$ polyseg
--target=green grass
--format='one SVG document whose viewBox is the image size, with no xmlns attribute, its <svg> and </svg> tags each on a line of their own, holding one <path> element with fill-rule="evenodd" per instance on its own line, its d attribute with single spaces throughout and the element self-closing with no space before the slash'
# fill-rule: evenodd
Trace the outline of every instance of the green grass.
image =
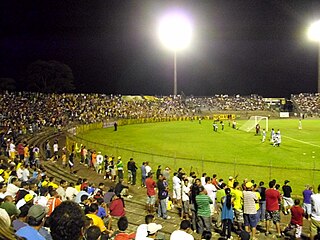
<svg viewBox="0 0 320 240">
<path fill-rule="evenodd" d="M 269 128 L 281 129 L 282 143 L 280 147 L 273 147 L 268 141 L 261 143 L 261 136 L 254 136 L 254 133 L 246 133 L 242 131 L 233 129 L 225 121 L 225 130 L 221 131 L 220 124 L 218 132 L 212 132 L 212 121 L 202 121 L 201 125 L 197 121 L 167 122 L 119 126 L 117 133 L 111 128 L 93 130 L 80 135 L 83 138 L 100 144 L 84 143 L 90 148 L 96 148 L 105 154 L 122 155 L 124 159 L 134 157 L 137 162 L 150 161 L 154 170 L 157 164 L 168 165 L 173 168 L 182 167 L 188 172 L 191 168 L 199 173 L 205 172 L 209 174 L 216 173 L 223 178 L 232 175 L 239 174 L 239 180 L 247 177 L 253 179 L 266 181 L 275 178 L 281 182 L 286 179 L 292 180 L 293 184 L 299 188 L 295 193 L 301 193 L 304 184 L 319 184 L 320 180 L 319 172 L 303 169 L 320 169 L 320 164 L 318 160 L 320 156 L 320 120 L 303 120 L 303 130 L 298 130 L 298 119 L 286 119 L 284 120 L 269 120 Z M 245 122 L 238 121 L 238 127 Z M 119 147 L 130 150 L 117 149 Z M 104 147 L 98 144 L 109 145 Z M 269 131 L 266 138 L 269 139 Z M 150 155 L 140 153 L 150 153 Z M 265 166 L 260 167 L 254 165 Z"/>
</svg>

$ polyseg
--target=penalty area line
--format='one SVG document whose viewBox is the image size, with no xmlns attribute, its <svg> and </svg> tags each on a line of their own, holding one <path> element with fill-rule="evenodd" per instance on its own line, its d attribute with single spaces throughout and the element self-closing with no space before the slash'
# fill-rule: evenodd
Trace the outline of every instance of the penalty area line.
<svg viewBox="0 0 320 240">
<path fill-rule="evenodd" d="M 286 136 L 282 136 L 285 138 L 291 139 L 291 140 L 299 142 L 304 144 L 309 145 L 320 148 L 320 145 L 318 145 L 304 141 L 293 138 Z"/>
</svg>

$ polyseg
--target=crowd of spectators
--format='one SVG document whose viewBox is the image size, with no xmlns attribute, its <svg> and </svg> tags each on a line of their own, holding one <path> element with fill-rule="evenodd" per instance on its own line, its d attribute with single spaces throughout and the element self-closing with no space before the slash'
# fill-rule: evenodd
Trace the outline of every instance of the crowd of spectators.
<svg viewBox="0 0 320 240">
<path fill-rule="evenodd" d="M 199 98 L 191 97 L 186 100 L 188 106 L 191 106 L 196 109 L 206 109 L 210 111 L 253 111 L 257 110 L 261 111 L 268 110 L 268 108 L 264 101 L 262 97 L 257 95 L 243 96 L 237 95 L 233 96 L 225 95 L 216 95 L 213 97 L 207 97 Z"/>
<path fill-rule="evenodd" d="M 260 234 L 257 230 L 258 223 L 265 231 L 264 235 L 269 236 L 271 232 L 270 223 L 274 223 L 275 229 L 274 236 L 280 238 L 286 233 L 292 231 L 298 239 L 302 235 L 303 217 L 311 219 L 311 236 L 315 235 L 317 231 L 320 200 L 320 194 L 314 193 L 312 187 L 307 186 L 303 193 L 303 209 L 298 198 L 294 200 L 291 195 L 292 191 L 289 180 L 284 181 L 282 186 L 275 180 L 270 181 L 266 188 L 263 181 L 248 180 L 238 181 L 237 176 L 230 176 L 226 182 L 215 174 L 202 173 L 201 177 L 194 172 L 187 173 L 181 168 L 172 173 L 168 167 L 162 170 L 160 165 L 155 173 L 149 163 L 143 163 L 140 170 L 136 167 L 133 159 L 129 159 L 127 164 L 122 163 L 122 158 L 118 157 L 115 166 L 115 177 L 110 176 L 108 168 L 96 173 L 106 174 L 105 181 L 112 185 L 107 189 L 104 182 L 100 182 L 97 186 L 86 179 L 79 178 L 77 182 L 68 182 L 62 179 L 57 183 L 54 177 L 49 177 L 43 167 L 32 160 L 34 156 L 30 157 L 28 144 L 24 142 L 24 154 L 11 155 L 7 153 L 8 160 L 1 160 L 0 171 L 0 223 L 7 228 L 0 228 L 0 239 L 71 239 L 113 239 L 117 240 L 126 239 L 165 239 L 161 232 L 162 226 L 156 222 L 155 214 L 164 221 L 172 218 L 173 212 L 167 212 L 174 207 L 180 209 L 180 229 L 172 232 L 170 240 L 194 239 L 193 232 L 197 232 L 204 239 L 212 239 L 213 230 L 212 223 L 221 230 L 214 234 L 222 235 L 226 239 L 232 239 L 230 232 L 234 231 L 241 239 L 257 239 Z M 123 174 L 125 170 L 131 173 L 133 169 L 141 174 L 141 182 L 147 198 L 145 223 L 134 229 L 128 230 L 129 221 L 126 215 L 125 197 L 128 197 L 128 186 L 124 184 Z M 280 229 L 281 211 L 286 215 L 291 214 L 291 219 L 286 229 Z M 56 158 L 54 148 L 51 161 L 57 161 L 60 157 Z M 112 221 L 117 222 L 117 229 L 113 228 Z M 82 157 L 76 155 L 76 161 L 82 161 Z M 115 161 L 115 159 L 106 157 L 105 161 Z M 135 185 L 129 173 L 131 184 Z M 90 164 L 96 171 L 95 164 Z"/>
<path fill-rule="evenodd" d="M 314 93 L 301 93 L 297 95 L 292 95 L 292 99 L 298 106 L 300 111 L 305 114 L 312 117 L 313 116 L 319 116 L 320 114 L 320 94 L 318 93 L 312 94 Z"/>
<path fill-rule="evenodd" d="M 248 111 L 259 110 L 265 110 L 266 106 L 260 96 L 254 95 L 246 97 L 239 96 L 217 95 L 213 97 L 185 97 L 179 96 L 174 98 L 169 96 L 157 97 L 153 97 L 143 96 L 139 98 L 127 98 L 120 95 L 90 94 L 48 94 L 24 92 L 0 93 L 0 127 L 3 127 L 15 137 L 19 134 L 30 132 L 36 132 L 47 126 L 53 126 L 59 128 L 63 127 L 71 123 L 79 123 L 77 124 L 100 122 L 110 119 L 129 119 L 154 118 L 177 117 L 192 117 L 201 114 L 201 110 L 205 109 L 210 111 L 221 110 L 244 110 Z"/>
</svg>

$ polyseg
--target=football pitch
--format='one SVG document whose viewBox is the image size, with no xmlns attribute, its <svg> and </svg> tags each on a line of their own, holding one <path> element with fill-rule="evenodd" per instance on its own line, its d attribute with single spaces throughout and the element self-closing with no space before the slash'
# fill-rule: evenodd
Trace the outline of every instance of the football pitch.
<svg viewBox="0 0 320 240">
<path fill-rule="evenodd" d="M 213 131 L 212 121 L 204 121 L 200 124 L 196 121 L 185 121 L 150 123 L 119 126 L 118 131 L 111 128 L 92 130 L 78 136 L 97 144 L 87 143 L 87 148 L 94 149 L 108 155 L 121 155 L 125 163 L 132 156 L 139 165 L 144 161 L 149 161 L 155 172 L 157 165 L 162 165 L 162 169 L 167 165 L 174 169 L 182 166 L 187 173 L 191 170 L 196 171 L 199 176 L 204 172 L 211 176 L 214 172 L 226 181 L 229 175 L 239 175 L 238 181 L 242 181 L 244 178 L 255 179 L 256 183 L 262 180 L 266 182 L 272 179 L 277 179 L 282 186 L 284 179 L 290 180 L 294 189 L 294 193 L 300 194 L 306 184 L 318 186 L 320 182 L 320 120 L 306 119 L 302 121 L 302 130 L 298 130 L 298 119 L 280 119 L 278 120 L 269 120 L 269 128 L 266 141 L 262 142 L 262 136 L 255 136 L 254 132 L 245 132 L 231 128 L 226 120 L 223 132 L 219 123 L 218 133 Z M 274 147 L 269 141 L 271 128 L 281 131 L 282 141 L 280 147 Z M 246 121 L 237 121 L 238 128 Z"/>
</svg>

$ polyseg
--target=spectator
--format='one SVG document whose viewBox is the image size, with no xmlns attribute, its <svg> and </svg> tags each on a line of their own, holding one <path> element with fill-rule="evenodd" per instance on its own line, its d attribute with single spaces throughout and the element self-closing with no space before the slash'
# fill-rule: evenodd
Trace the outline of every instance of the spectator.
<svg viewBox="0 0 320 240">
<path fill-rule="evenodd" d="M 258 223 L 257 218 L 257 214 L 256 203 L 258 203 L 258 198 L 256 194 L 251 190 L 253 190 L 253 186 L 252 182 L 247 182 L 246 185 L 246 191 L 243 191 L 243 197 L 244 205 L 243 203 L 244 209 L 244 221 L 245 229 L 247 232 L 251 232 L 252 238 L 252 239 L 256 239 L 255 235 L 256 233 L 256 227 Z"/>
<path fill-rule="evenodd" d="M 147 176 L 146 171 L 146 164 L 147 163 L 143 162 L 141 168 L 141 177 L 142 181 L 141 179 L 142 183 L 141 186 L 144 187 L 145 187 L 145 181 Z"/>
<path fill-rule="evenodd" d="M 163 175 L 161 174 L 160 173 L 157 184 L 158 192 L 158 198 L 159 202 L 158 209 L 158 217 L 160 217 L 164 219 L 170 219 L 171 217 L 167 215 L 167 205 L 168 191 L 168 187 L 165 185 Z"/>
<path fill-rule="evenodd" d="M 85 215 L 93 220 L 93 225 L 97 226 L 99 227 L 101 232 L 106 232 L 107 229 L 105 225 L 104 224 L 103 220 L 97 215 L 98 213 L 99 207 L 97 203 L 92 203 L 89 208 L 89 213 Z"/>
<path fill-rule="evenodd" d="M 18 218 L 12 221 L 12 225 L 15 231 L 18 231 L 19 229 L 28 225 L 27 222 L 27 215 L 30 208 L 30 206 L 26 205 L 22 206 L 19 210 L 20 210 L 20 214 L 19 214 Z"/>
<path fill-rule="evenodd" d="M 155 193 L 156 184 L 154 180 L 153 179 L 153 174 L 150 172 L 149 171 L 148 177 L 145 182 L 146 187 L 147 191 L 147 207 L 146 205 L 147 210 L 149 213 L 153 213 L 154 211 L 155 200 L 156 192 Z"/>
<path fill-rule="evenodd" d="M 234 217 L 233 208 L 232 210 L 232 205 L 234 201 L 234 198 L 232 197 L 230 188 L 225 188 L 225 196 L 223 196 L 221 200 L 222 206 L 222 212 L 221 217 L 223 229 L 222 227 L 222 235 L 226 237 L 227 239 L 231 239 L 231 230 Z"/>
<path fill-rule="evenodd" d="M 114 240 L 126 240 L 135 239 L 135 233 L 126 233 L 125 231 L 127 230 L 128 226 L 128 222 L 127 218 L 123 216 L 124 217 L 120 217 L 117 224 L 119 231 L 115 236 Z"/>
<path fill-rule="evenodd" d="M 158 232 L 158 231 L 162 229 L 162 225 L 154 223 L 149 223 L 147 227 L 148 235 L 146 239 L 156 239 Z"/>
<path fill-rule="evenodd" d="M 118 217 L 125 216 L 125 211 L 123 199 L 118 195 L 115 195 L 112 200 L 109 207 L 110 213 L 110 215 L 114 217 Z"/>
<path fill-rule="evenodd" d="M 62 179 L 61 181 L 60 179 L 60 184 L 58 188 L 56 190 L 62 201 L 63 201 L 67 200 L 66 195 L 66 191 L 68 184 L 66 180 Z"/>
<path fill-rule="evenodd" d="M 101 233 L 100 228 L 94 225 L 92 226 L 90 226 L 85 232 L 84 236 L 86 240 L 99 240 L 101 236 Z"/>
<path fill-rule="evenodd" d="M 302 207 L 300 205 L 300 201 L 299 199 L 295 199 L 294 202 L 294 206 L 290 208 L 291 212 L 291 218 L 290 222 L 288 226 L 284 231 L 285 232 L 290 230 L 293 229 L 295 230 L 295 238 L 300 240 L 301 236 L 303 223 L 304 211 Z"/>
<path fill-rule="evenodd" d="M 201 186 L 199 188 L 199 195 L 196 196 L 197 211 L 198 223 L 199 227 L 198 231 L 201 235 L 204 230 L 211 231 L 211 217 L 210 204 L 212 204 L 212 200 L 210 198 L 206 193 L 205 187 Z"/>
<path fill-rule="evenodd" d="M 62 202 L 60 197 L 56 190 L 51 190 L 49 193 L 51 197 L 49 198 L 47 203 L 48 209 L 47 217 L 49 217 L 51 215 L 55 208 L 59 206 Z"/>
<path fill-rule="evenodd" d="M 315 237 L 318 233 L 318 229 L 320 228 L 320 185 L 318 185 L 318 193 L 311 195 L 311 210 L 312 208 L 311 215 L 310 234 L 310 236 L 311 240 L 315 239 Z"/>
<path fill-rule="evenodd" d="M 39 231 L 43 224 L 43 219 L 44 219 L 46 215 L 46 208 L 40 205 L 33 205 L 28 211 L 27 218 L 28 216 L 27 224 L 28 222 L 28 226 L 23 227 L 19 229 L 16 233 L 18 236 L 26 238 L 28 240 L 45 240 L 45 237 L 42 236 L 39 232 Z"/>
<path fill-rule="evenodd" d="M 276 181 L 273 180 L 269 182 L 269 189 L 267 189 L 265 193 L 266 195 L 266 233 L 265 233 L 267 237 L 269 235 L 270 225 L 270 224 L 271 219 L 276 226 L 277 233 L 279 237 L 281 237 L 280 224 L 280 215 L 279 202 L 281 201 L 280 192 L 275 189 Z"/>
<path fill-rule="evenodd" d="M 20 211 L 13 202 L 13 200 L 12 196 L 9 195 L 4 198 L 4 202 L 2 204 L 1 202 L 0 208 L 4 209 L 8 214 L 11 217 L 15 217 L 15 216 L 17 217 L 20 213 Z"/>
<path fill-rule="evenodd" d="M 154 222 L 155 218 L 154 215 L 150 214 L 149 214 L 145 216 L 145 224 L 140 224 L 137 229 L 136 231 L 136 235 L 135 240 L 145 240 L 148 234 L 147 225 L 150 223 Z"/>
<path fill-rule="evenodd" d="M 85 225 L 85 216 L 82 211 L 79 205 L 73 202 L 69 201 L 64 201 L 54 210 L 50 217 L 48 222 L 50 227 L 52 239 L 55 240 L 80 240 L 82 236 L 82 229 Z"/>
<path fill-rule="evenodd" d="M 170 240 L 182 240 L 180 239 L 187 240 L 192 240 L 195 238 L 189 233 L 191 229 L 191 224 L 189 220 L 182 220 L 180 224 L 180 229 L 178 230 L 173 231 L 170 237 Z"/>
<path fill-rule="evenodd" d="M 15 234 L 13 230 L 10 226 L 10 222 L 9 224 L 4 218 L 0 217 L 0 239 L 9 240 L 21 240 L 23 239 L 16 235 Z"/>
<path fill-rule="evenodd" d="M 282 185 L 283 195 L 283 200 L 284 214 L 287 215 L 290 210 L 290 209 L 294 204 L 294 202 L 291 197 L 292 190 L 290 185 L 289 187 L 289 180 L 285 180 L 284 183 L 283 187 Z"/>
<path fill-rule="evenodd" d="M 309 219 L 311 214 L 311 196 L 313 193 L 312 189 L 314 189 L 308 185 L 307 185 L 305 190 L 303 192 L 303 208 L 305 213 L 306 219 Z"/>
<path fill-rule="evenodd" d="M 65 196 L 66 194 L 66 200 L 74 201 L 76 196 L 77 196 L 78 192 L 75 187 L 74 183 L 71 182 L 67 188 L 66 187 L 65 194 L 66 192 Z"/>
</svg>

